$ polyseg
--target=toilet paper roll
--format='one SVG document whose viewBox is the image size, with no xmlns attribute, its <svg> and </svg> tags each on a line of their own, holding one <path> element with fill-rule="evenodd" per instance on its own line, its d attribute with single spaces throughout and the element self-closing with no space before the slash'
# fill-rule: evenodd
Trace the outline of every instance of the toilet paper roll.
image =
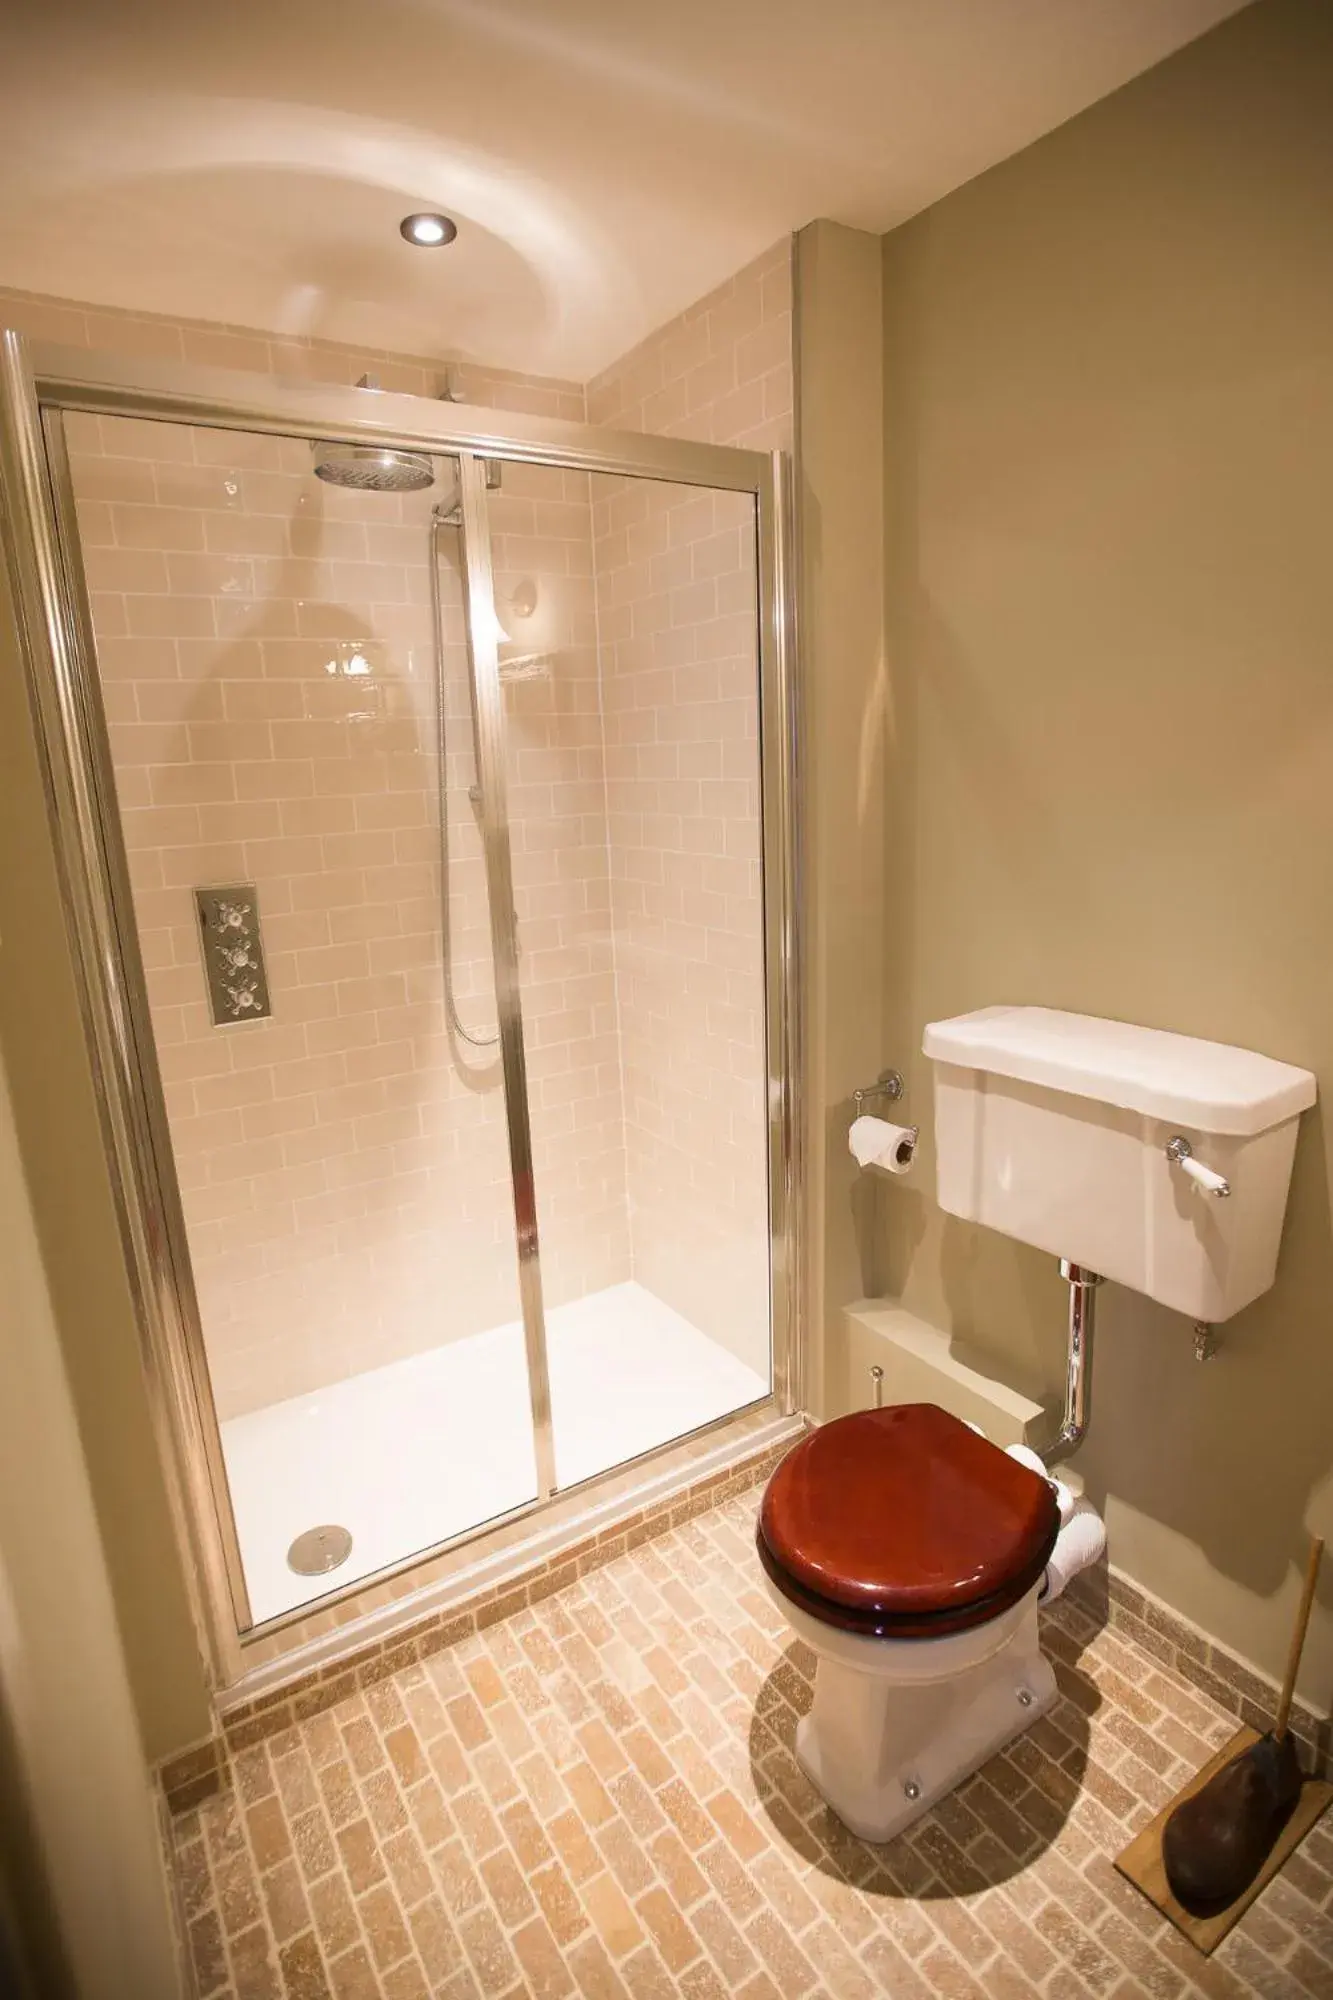
<svg viewBox="0 0 1333 2000">
<path fill-rule="evenodd" d="M 906 1174 L 913 1164 L 918 1138 L 917 1128 L 898 1126 L 870 1115 L 863 1115 L 854 1120 L 849 1131 L 849 1149 L 861 1167 L 875 1166 L 895 1175 Z"/>
<path fill-rule="evenodd" d="M 1065 1525 L 1073 1514 L 1077 1497 L 1067 1484 L 1048 1472 L 1044 1462 L 1035 1451 L 1023 1444 L 1014 1444 L 1005 1447 L 1006 1453 L 1041 1477 L 1045 1478 L 1055 1493 L 1061 1526 Z"/>
<path fill-rule="evenodd" d="M 1044 1605 L 1063 1595 L 1074 1576 L 1097 1561 L 1106 1547 L 1107 1535 L 1105 1524 L 1085 1496 L 1075 1502 L 1070 1518 L 1061 1528 L 1045 1573 L 1039 1599 Z"/>
</svg>

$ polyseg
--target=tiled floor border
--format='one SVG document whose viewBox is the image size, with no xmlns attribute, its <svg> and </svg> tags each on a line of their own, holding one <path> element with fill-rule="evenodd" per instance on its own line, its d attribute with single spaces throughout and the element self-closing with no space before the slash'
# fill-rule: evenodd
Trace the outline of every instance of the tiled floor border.
<svg viewBox="0 0 1333 2000">
<path fill-rule="evenodd" d="M 467 1636 L 561 1590 L 576 1579 L 762 1482 L 790 1447 L 789 1438 L 712 1473 L 650 1507 L 628 1515 L 607 1528 L 508 1578 L 461 1605 L 453 1604 L 410 1627 L 364 1647 L 223 1714 L 216 1735 L 169 1760 L 159 1768 L 160 1783 L 172 1813 L 185 1811 L 222 1788 L 232 1753 L 291 1727 Z"/>
<path fill-rule="evenodd" d="M 1121 1632 L 1231 1714 L 1261 1732 L 1271 1728 L 1277 1703 L 1277 1684 L 1237 1657 L 1163 1602 L 1130 1581 L 1103 1561 L 1072 1581 L 1069 1594 L 1099 1622 Z M 1311 1770 L 1317 1774 L 1329 1771 L 1333 1723 L 1299 1702 L 1292 1703 L 1291 1729 L 1308 1754 Z"/>
</svg>

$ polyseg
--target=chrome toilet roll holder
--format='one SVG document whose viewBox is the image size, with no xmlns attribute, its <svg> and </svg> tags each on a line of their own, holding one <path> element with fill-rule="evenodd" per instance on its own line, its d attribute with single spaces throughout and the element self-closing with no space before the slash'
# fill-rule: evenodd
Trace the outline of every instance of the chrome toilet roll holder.
<svg viewBox="0 0 1333 2000">
<path fill-rule="evenodd" d="M 878 1097 L 886 1097 L 894 1101 L 900 1100 L 904 1094 L 904 1081 L 900 1072 L 891 1068 L 884 1071 L 873 1085 L 853 1091 L 853 1100 L 859 1117 L 868 1101 Z"/>
<path fill-rule="evenodd" d="M 857 1089 L 853 1091 L 854 1119 L 862 1117 L 875 1099 L 886 1099 L 896 1103 L 902 1099 L 905 1089 L 903 1077 L 899 1071 L 891 1068 L 884 1071 L 873 1085 Z M 900 1142 L 909 1148 L 904 1164 L 910 1163 L 911 1153 L 919 1141 L 919 1126 L 913 1125 L 905 1129 L 905 1140 Z"/>
</svg>

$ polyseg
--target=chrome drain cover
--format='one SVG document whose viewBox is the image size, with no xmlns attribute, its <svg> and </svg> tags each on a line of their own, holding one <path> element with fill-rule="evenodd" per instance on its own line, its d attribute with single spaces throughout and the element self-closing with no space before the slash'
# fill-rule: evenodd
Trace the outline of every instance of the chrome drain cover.
<svg viewBox="0 0 1333 2000">
<path fill-rule="evenodd" d="M 311 1576 L 324 1574 L 336 1569 L 346 1562 L 353 1546 L 352 1535 L 343 1527 L 334 1523 L 314 1527 L 300 1534 L 291 1544 L 287 1553 L 287 1564 L 295 1574 Z"/>
</svg>

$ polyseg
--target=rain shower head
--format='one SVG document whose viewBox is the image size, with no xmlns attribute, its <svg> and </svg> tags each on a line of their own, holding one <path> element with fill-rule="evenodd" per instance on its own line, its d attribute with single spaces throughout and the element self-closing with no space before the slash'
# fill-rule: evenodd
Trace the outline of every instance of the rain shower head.
<svg viewBox="0 0 1333 2000">
<path fill-rule="evenodd" d="M 316 444 L 315 475 L 335 486 L 369 491 L 399 493 L 422 490 L 434 482 L 434 467 L 428 455 L 375 446 L 340 443 Z"/>
</svg>

